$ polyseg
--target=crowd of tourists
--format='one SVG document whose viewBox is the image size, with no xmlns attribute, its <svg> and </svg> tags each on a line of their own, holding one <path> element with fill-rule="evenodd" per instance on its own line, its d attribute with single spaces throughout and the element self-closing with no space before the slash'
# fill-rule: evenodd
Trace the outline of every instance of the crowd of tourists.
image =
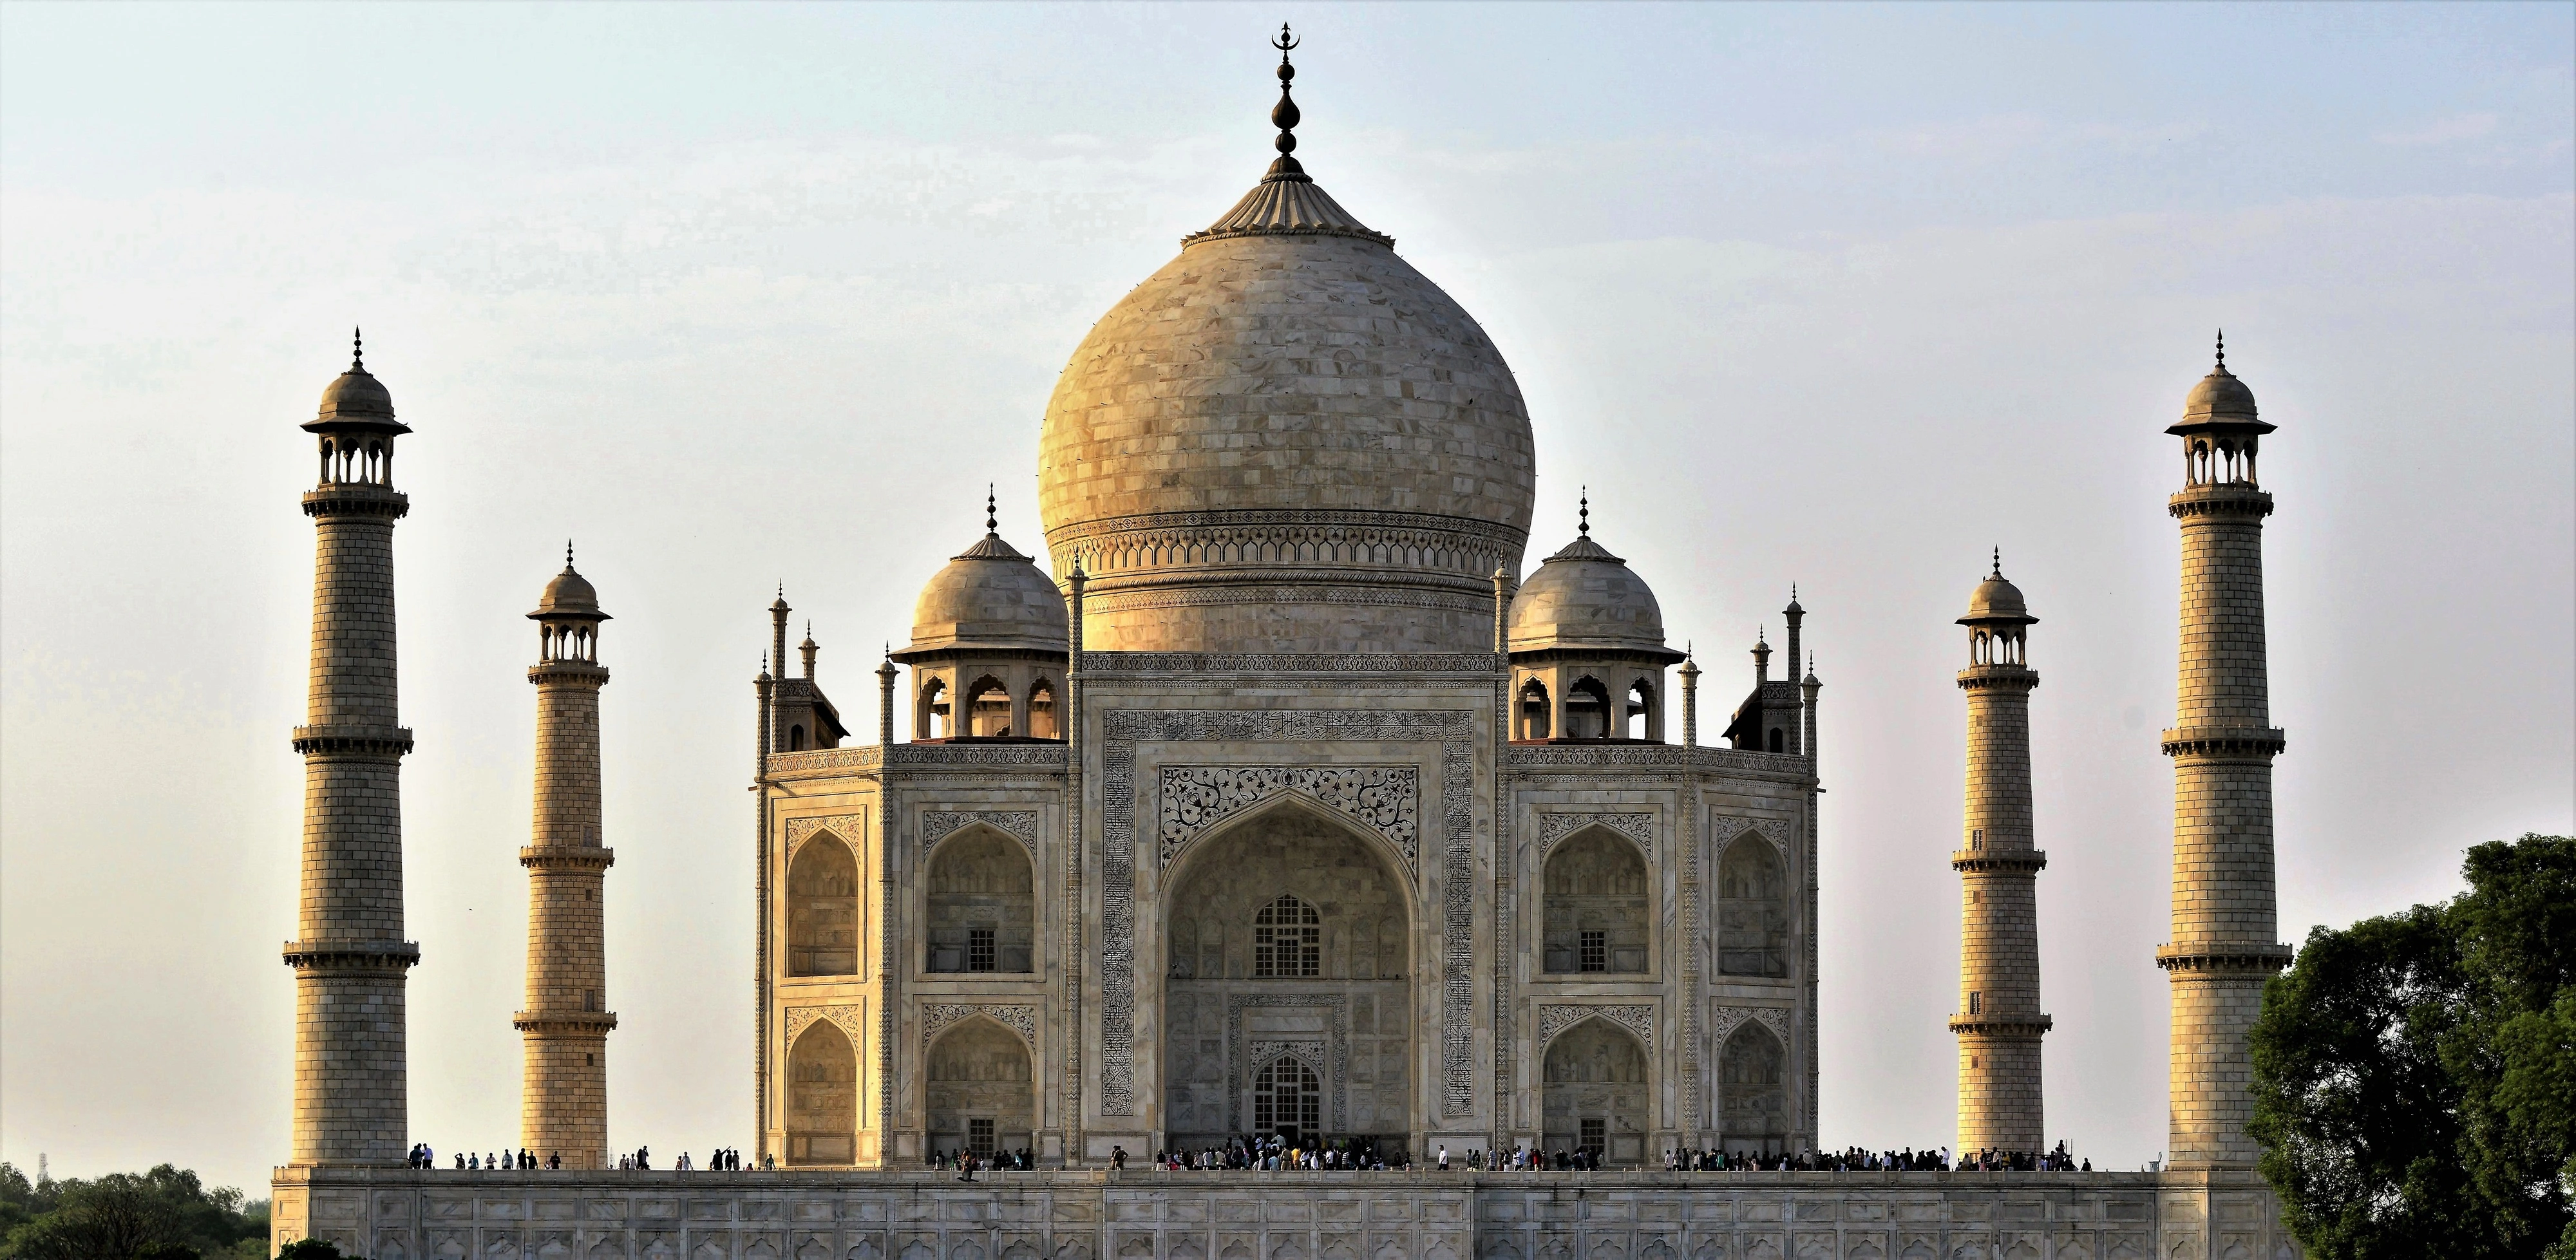
<svg viewBox="0 0 2576 1260">
<path fill-rule="evenodd" d="M 1002 1150 L 987 1152 L 968 1150 L 952 1153 L 935 1151 L 927 1157 L 926 1164 L 930 1169 L 958 1171 L 962 1181 L 972 1181 L 975 1172 L 983 1170 L 1024 1171 L 1036 1169 L 1036 1158 L 1030 1148 L 1024 1147 L 1016 1151 Z"/>
<path fill-rule="evenodd" d="M 1698 1150 L 1679 1148 L 1667 1151 L 1664 1166 L 1667 1171 L 1721 1171 L 1744 1170 L 1795 1171 L 2093 1171 L 2089 1159 L 2076 1159 L 2062 1140 L 2051 1152 L 2039 1153 L 1983 1149 L 1953 1158 L 1948 1148 L 1869 1151 L 1854 1146 L 1839 1152 L 1759 1153 L 1732 1153 L 1716 1149 Z"/>
<path fill-rule="evenodd" d="M 559 1170 L 564 1166 L 559 1152 L 551 1152 L 540 1158 L 535 1151 L 523 1148 L 508 1148 L 492 1153 L 461 1152 L 453 1154 L 453 1169 L 469 1171 Z M 672 1171 L 741 1171 L 744 1166 L 739 1149 L 722 1147 L 711 1149 L 703 1166 L 685 1151 L 672 1164 Z M 621 1171 L 652 1169 L 649 1146 L 619 1155 L 615 1167 Z M 437 1169 L 435 1153 L 428 1142 L 413 1145 L 407 1155 L 407 1166 L 417 1169 Z M 775 1160 L 765 1156 L 758 1167 L 775 1168 Z"/>
<path fill-rule="evenodd" d="M 1223 1145 L 1190 1150 L 1168 1149 L 1156 1153 L 1155 1166 L 1167 1170 L 1348 1171 L 1401 1169 L 1409 1166 L 1402 1153 L 1382 1151 L 1373 1138 L 1328 1139 L 1309 1143 L 1276 1134 L 1268 1136 L 1238 1135 Z"/>
</svg>

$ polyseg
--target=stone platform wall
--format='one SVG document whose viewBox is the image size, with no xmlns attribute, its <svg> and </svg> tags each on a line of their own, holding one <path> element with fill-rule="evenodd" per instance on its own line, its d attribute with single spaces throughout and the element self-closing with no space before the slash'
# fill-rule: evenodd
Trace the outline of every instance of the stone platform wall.
<svg viewBox="0 0 2576 1260">
<path fill-rule="evenodd" d="M 2283 1260 L 2296 1256 L 2267 1189 L 2249 1174 L 1710 1173 L 1680 1174 L 1193 1173 L 1066 1171 L 982 1175 L 971 1185 L 938 1173 L 489 1173 L 280 1169 L 273 1183 L 273 1242 L 318 1235 L 375 1260 L 1376 1260 Z"/>
</svg>

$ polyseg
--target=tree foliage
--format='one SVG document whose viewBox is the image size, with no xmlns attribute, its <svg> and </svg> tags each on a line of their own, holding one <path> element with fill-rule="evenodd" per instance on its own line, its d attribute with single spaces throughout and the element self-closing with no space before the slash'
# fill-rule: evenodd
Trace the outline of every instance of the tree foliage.
<svg viewBox="0 0 2576 1260">
<path fill-rule="evenodd" d="M 2466 857 L 2467 892 L 2446 905 L 2425 905 L 2339 929 L 2316 928 L 2291 968 L 2270 982 L 2251 1040 L 2255 1112 L 2249 1129 L 2266 1150 L 2261 1169 L 2281 1196 L 2288 1227 L 2319 1260 L 2409 1260 L 2423 1256 L 2576 1259 L 2576 838 L 2526 835 L 2519 842 L 2478 845 Z"/>
<path fill-rule="evenodd" d="M 93 1180 L 43 1178 L 32 1182 L 16 1167 L 0 1162 L 0 1260 L 265 1260 L 268 1213 L 266 1201 L 247 1201 L 241 1191 L 230 1187 L 206 1190 L 195 1173 L 163 1163 L 142 1174 L 112 1174 Z"/>
</svg>

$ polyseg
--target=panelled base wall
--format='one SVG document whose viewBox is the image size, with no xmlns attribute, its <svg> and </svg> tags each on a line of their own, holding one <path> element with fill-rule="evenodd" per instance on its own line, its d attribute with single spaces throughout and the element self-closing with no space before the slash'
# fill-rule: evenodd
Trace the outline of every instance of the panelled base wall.
<svg viewBox="0 0 2576 1260">
<path fill-rule="evenodd" d="M 1573 1173 L 1517 1174 L 1042 1172 L 980 1175 L 973 1185 L 939 1173 L 417 1172 L 285 1169 L 273 1179 L 273 1244 L 316 1235 L 373 1260 L 1434 1260 L 2283 1260 L 2296 1256 L 2267 1187 L 2251 1173 Z"/>
</svg>

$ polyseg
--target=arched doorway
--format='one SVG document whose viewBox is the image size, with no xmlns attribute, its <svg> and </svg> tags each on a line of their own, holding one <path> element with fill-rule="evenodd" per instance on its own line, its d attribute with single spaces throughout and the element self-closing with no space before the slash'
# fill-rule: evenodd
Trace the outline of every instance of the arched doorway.
<svg viewBox="0 0 2576 1260">
<path fill-rule="evenodd" d="M 1282 1053 L 1262 1065 L 1255 1074 L 1253 1089 L 1253 1121 L 1250 1132 L 1260 1136 L 1277 1136 L 1293 1147 L 1323 1134 L 1322 1087 L 1314 1072 L 1296 1057 Z"/>
<path fill-rule="evenodd" d="M 1717 970 L 1719 974 L 1778 978 L 1788 976 L 1789 936 L 1788 880 L 1774 845 L 1755 831 L 1746 831 L 1727 847 L 1718 866 L 1719 918 Z"/>
<path fill-rule="evenodd" d="M 1649 1119 L 1649 1062 L 1644 1048 L 1632 1033 L 1602 1018 L 1588 1018 L 1566 1030 L 1549 1044 L 1543 1062 L 1543 1148 L 1552 1156 L 1584 1149 L 1611 1167 L 1643 1164 Z"/>
<path fill-rule="evenodd" d="M 1017 1034 L 989 1018 L 976 1017 L 944 1031 L 932 1045 L 927 1061 L 925 1109 L 926 1128 L 932 1152 L 952 1155 L 967 1149 L 982 1155 L 1034 1146 L 1035 1124 L 1033 1075 L 1026 1045 Z"/>
<path fill-rule="evenodd" d="M 1647 971 L 1650 938 L 1648 872 L 1636 844 L 1595 825 L 1559 842 L 1547 857 L 1543 872 L 1544 970 L 1549 973 L 1641 973 Z"/>
<path fill-rule="evenodd" d="M 1032 858 L 1024 844 L 992 828 L 980 825 L 939 843 L 933 851 L 927 874 L 927 936 L 925 968 L 933 972 L 987 972 L 1026 973 L 1032 969 L 1034 930 L 1034 870 Z"/>
<path fill-rule="evenodd" d="M 817 1020 L 797 1037 L 789 1054 L 785 1125 L 787 1130 L 786 1157 L 789 1164 L 839 1165 L 854 1162 L 858 1074 L 856 1054 L 849 1039 L 830 1020 Z"/>
<path fill-rule="evenodd" d="M 792 976 L 845 975 L 857 973 L 858 912 L 857 907 L 858 876 L 856 859 L 850 847 L 830 832 L 818 832 L 796 849 L 788 874 L 787 971 Z"/>
<path fill-rule="evenodd" d="M 1305 1139 L 1367 1138 L 1389 1157 L 1406 1147 L 1413 1128 L 1411 911 L 1404 883 L 1383 842 L 1297 798 L 1288 797 L 1195 842 L 1180 855 L 1165 892 L 1164 1128 L 1168 1145 L 1187 1152 L 1220 1145 L 1269 1116 L 1275 1129 L 1287 1097 L 1296 1099 L 1292 1122 Z M 1308 1071 L 1316 1087 L 1305 1090 L 1296 1071 Z"/>
<path fill-rule="evenodd" d="M 1726 1042 L 1720 1057 L 1720 1128 L 1724 1149 L 1731 1153 L 1778 1153 L 1786 1151 L 1790 1135 L 1786 1050 L 1776 1036 L 1763 1024 L 1748 1019 Z"/>
</svg>

